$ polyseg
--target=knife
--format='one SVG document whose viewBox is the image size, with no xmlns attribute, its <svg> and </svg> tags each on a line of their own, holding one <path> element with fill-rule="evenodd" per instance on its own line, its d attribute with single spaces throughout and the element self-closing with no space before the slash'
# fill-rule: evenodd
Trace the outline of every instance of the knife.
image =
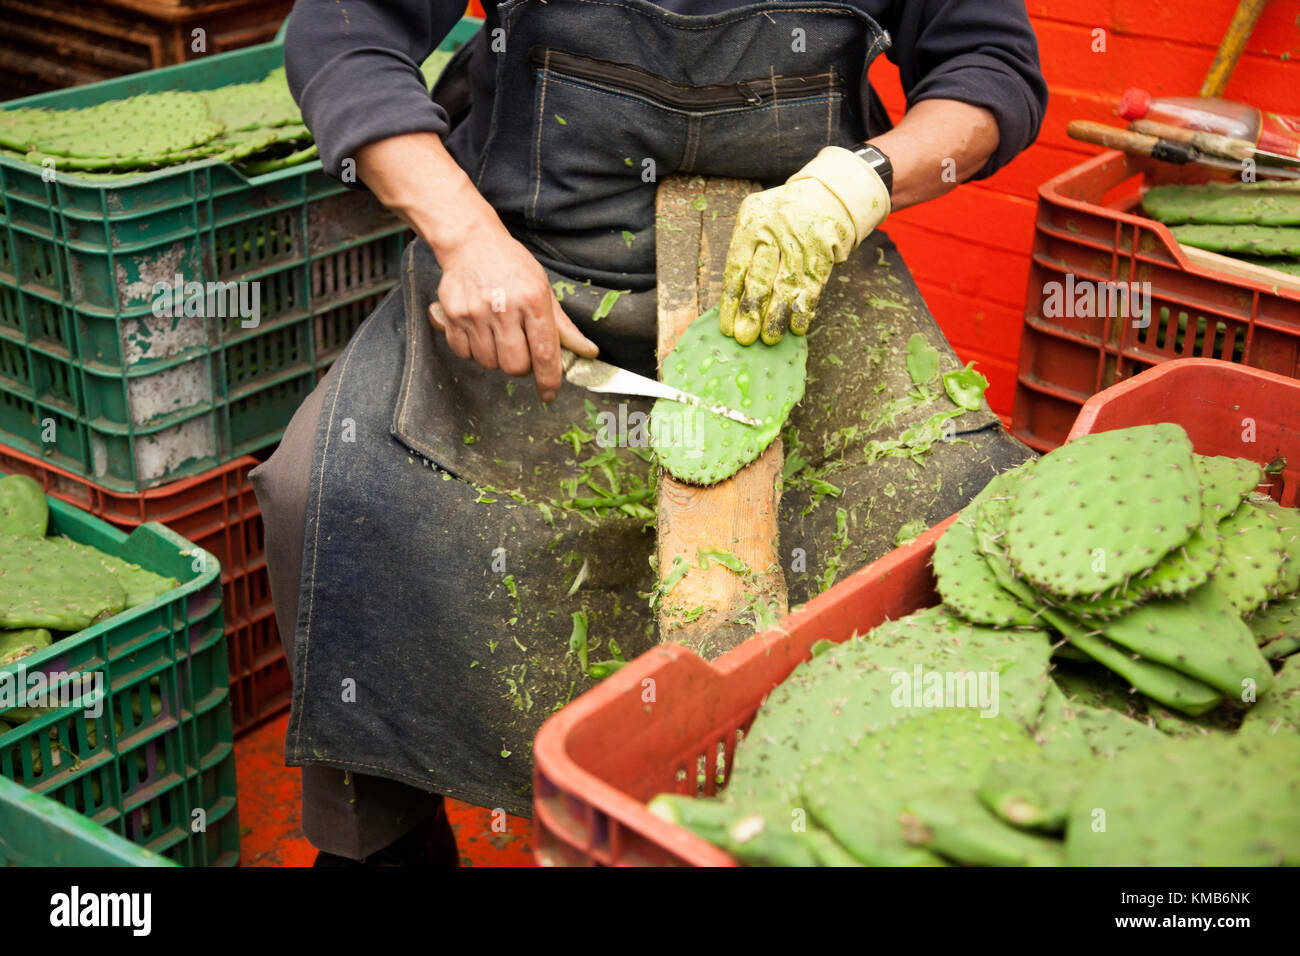
<svg viewBox="0 0 1300 956">
<path fill-rule="evenodd" d="M 1129 124 L 1131 131 L 1164 139 L 1191 144 L 1203 153 L 1224 159 L 1240 161 L 1250 159 L 1269 166 L 1300 166 L 1300 157 L 1268 151 L 1247 140 L 1219 135 L 1207 132 L 1178 127 L 1150 120 L 1137 120 Z"/>
<path fill-rule="evenodd" d="M 1240 164 L 1209 155 L 1191 143 L 1170 140 L 1090 121 L 1074 120 L 1067 125 L 1067 133 L 1072 138 L 1180 165 L 1191 163 L 1240 172 Z M 1257 168 L 1258 175 L 1292 180 L 1300 178 L 1300 171 L 1284 167 L 1262 166 Z"/>
<path fill-rule="evenodd" d="M 595 392 L 646 396 L 672 400 L 718 414 L 747 425 L 758 426 L 763 424 L 758 420 L 726 407 L 709 403 L 698 397 L 661 382 L 595 359 L 581 358 L 567 348 L 563 350 L 563 365 L 566 381 Z"/>
</svg>

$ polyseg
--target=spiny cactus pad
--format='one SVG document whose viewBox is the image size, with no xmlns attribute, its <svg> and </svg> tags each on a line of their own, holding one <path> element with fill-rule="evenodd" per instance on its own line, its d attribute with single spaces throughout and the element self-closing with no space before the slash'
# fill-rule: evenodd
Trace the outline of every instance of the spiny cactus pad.
<svg viewBox="0 0 1300 956">
<path fill-rule="evenodd" d="M 712 485 L 728 478 L 759 457 L 778 435 L 787 416 L 804 394 L 808 342 L 804 336 L 786 335 L 777 344 L 744 346 L 719 331 L 716 306 L 702 314 L 685 330 L 670 354 L 662 360 L 662 378 L 665 383 L 702 398 L 707 404 L 722 405 L 763 423 L 759 426 L 748 426 L 712 412 L 666 399 L 657 400 L 651 412 L 650 441 L 663 467 L 678 480 L 697 485 Z"/>
<path fill-rule="evenodd" d="M 1243 622 L 1215 580 L 1183 598 L 1154 600 L 1105 625 L 1102 632 L 1108 640 L 1148 659 L 1165 665 L 1197 679 L 1231 697 L 1240 697 L 1244 681 L 1253 681 L 1257 692 L 1262 693 L 1271 684 L 1272 672 L 1248 626 Z"/>
<path fill-rule="evenodd" d="M 49 509 L 44 493 L 36 481 L 26 475 L 10 475 L 0 479 L 0 536 L 11 535 L 32 538 L 45 537 L 48 521 Z"/>
<path fill-rule="evenodd" d="M 119 581 L 99 563 L 73 553 L 55 540 L 11 537 L 0 539 L 0 629 L 39 628 L 64 631 L 78 631 L 101 619 L 120 612 L 126 605 L 125 590 Z"/>
<path fill-rule="evenodd" d="M 1285 735 L 1300 736 L 1300 657 L 1289 657 L 1275 677 L 1274 684 L 1269 693 L 1261 697 L 1257 704 L 1246 713 L 1241 726 L 1241 734 Z"/>
<path fill-rule="evenodd" d="M 1273 602 L 1263 609 L 1256 612 L 1248 621 L 1248 625 L 1266 657 L 1275 658 L 1288 655 L 1294 651 L 1300 639 L 1300 595 L 1292 595 Z"/>
<path fill-rule="evenodd" d="M 1251 503 L 1276 521 L 1281 537 L 1280 556 L 1282 560 L 1278 579 L 1270 589 L 1270 598 L 1286 597 L 1300 590 L 1300 510 L 1281 506 L 1271 499 L 1260 496 L 1252 496 Z"/>
<path fill-rule="evenodd" d="M 1220 522 L 1236 512 L 1243 499 L 1257 488 L 1263 476 L 1262 471 L 1258 464 L 1244 459 L 1219 456 L 1209 456 L 1195 455 L 1195 466 L 1202 499 L 1203 508 L 1215 522 Z"/>
<path fill-rule="evenodd" d="M 1300 787 L 1300 735 L 1280 734 L 1276 736 L 1207 736 L 1163 741 L 1157 746 L 1130 751 L 1102 766 L 1076 796 L 1066 832 L 1066 862 L 1072 866 L 1216 866 L 1300 864 L 1300 802 L 1294 798 Z"/>
<path fill-rule="evenodd" d="M 1037 587 L 1065 597 L 1085 596 L 1123 585 L 1188 540 L 1201 524 L 1199 492 L 1190 441 L 1179 426 L 1162 424 L 1086 435 L 1040 458 L 1034 473 L 1019 487 L 1007 531 L 1008 557 L 1019 572 Z"/>
<path fill-rule="evenodd" d="M 37 150 L 45 154 L 64 157 L 97 157 L 126 159 L 144 155 L 171 153 L 205 143 L 222 132 L 223 124 L 211 118 L 202 97 L 195 93 L 179 91 L 162 91 L 71 110 L 21 109 L 0 113 L 0 145 L 23 152 Z"/>
<path fill-rule="evenodd" d="M 1222 557 L 1213 577 L 1237 611 L 1243 615 L 1249 614 L 1268 600 L 1283 577 L 1283 534 L 1276 517 L 1248 501 L 1242 504 L 1234 514 L 1218 525 Z"/>
<path fill-rule="evenodd" d="M 994 627 L 1033 626 L 1033 612 L 999 587 L 995 575 L 979 546 L 975 524 L 989 486 L 985 490 L 969 504 L 936 544 L 932 560 L 938 590 L 946 605 L 973 623 Z"/>
<path fill-rule="evenodd" d="M 909 802 L 925 798 L 938 803 L 975 803 L 975 790 L 988 765 L 996 760 L 1032 756 L 1036 747 L 1021 725 L 1002 717 L 982 718 L 975 711 L 935 710 L 907 719 L 877 734 L 866 737 L 851 748 L 809 770 L 803 785 L 803 801 L 815 822 L 828 831 L 857 858 L 873 866 L 910 865 L 938 862 L 936 854 L 917 846 L 900 818 Z"/>
</svg>

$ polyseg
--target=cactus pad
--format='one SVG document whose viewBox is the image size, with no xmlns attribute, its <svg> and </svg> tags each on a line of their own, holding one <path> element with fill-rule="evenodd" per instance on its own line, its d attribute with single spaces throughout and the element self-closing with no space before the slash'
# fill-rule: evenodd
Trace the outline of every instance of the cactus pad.
<svg viewBox="0 0 1300 956">
<path fill-rule="evenodd" d="M 1178 243 L 1221 253 L 1239 253 L 1270 257 L 1300 257 L 1300 227 L 1273 227 L 1253 225 L 1201 225 L 1191 224 L 1171 227 L 1171 232 Z"/>
<path fill-rule="evenodd" d="M 1280 556 L 1282 560 L 1278 579 L 1270 589 L 1270 598 L 1285 597 L 1300 590 L 1300 510 L 1281 506 L 1271 499 L 1261 496 L 1252 496 L 1251 502 L 1257 507 L 1276 521 L 1281 537 Z"/>
<path fill-rule="evenodd" d="M 1273 687 L 1246 714 L 1241 726 L 1241 734 L 1287 735 L 1300 740 L 1300 657 L 1290 657 L 1276 675 Z"/>
<path fill-rule="evenodd" d="M 1267 183 L 1216 183 L 1201 185 L 1165 185 L 1152 188 L 1143 196 L 1142 209 L 1148 216 L 1170 225 L 1193 223 L 1200 224 L 1278 226 L 1300 225 L 1300 193 L 1269 189 Z"/>
<path fill-rule="evenodd" d="M 1221 558 L 1214 579 L 1240 614 L 1249 614 L 1268 600 L 1283 577 L 1283 534 L 1276 518 L 1261 508 L 1248 501 L 1242 504 L 1234 514 L 1218 525 L 1221 548 Z"/>
<path fill-rule="evenodd" d="M 1216 456 L 1195 455 L 1195 467 L 1200 488 L 1203 508 L 1217 524 L 1235 513 L 1244 498 L 1256 489 L 1263 477 L 1262 470 L 1257 464 L 1244 459 Z"/>
<path fill-rule="evenodd" d="M 1247 623 L 1266 657 L 1277 658 L 1292 653 L 1300 643 L 1300 595 L 1292 595 L 1270 603 L 1267 607 L 1256 612 Z"/>
<path fill-rule="evenodd" d="M 10 664 L 39 650 L 50 645 L 52 641 L 51 631 L 43 628 L 32 628 L 19 630 L 0 631 L 0 667 Z"/>
<path fill-rule="evenodd" d="M 64 631 L 78 631 L 101 619 L 120 612 L 126 605 L 124 588 L 112 574 L 97 562 L 71 552 L 55 539 L 30 539 L 11 537 L 0 540 L 0 628 L 45 628 Z"/>
<path fill-rule="evenodd" d="M 49 511 L 45 496 L 39 484 L 30 477 L 23 475 L 10 475 L 0 479 L 0 536 L 11 535 L 29 538 L 43 538 L 46 533 Z"/>
<path fill-rule="evenodd" d="M 1015 568 L 1038 588 L 1066 597 L 1088 596 L 1124 584 L 1188 540 L 1201 524 L 1199 492 L 1189 439 L 1179 426 L 1161 424 L 1086 435 L 1044 456 L 1018 489 L 1007 531 L 1007 554 Z"/>
<path fill-rule="evenodd" d="M 202 97 L 194 92 L 163 91 L 71 110 L 24 109 L 7 111 L 0 118 L 0 145 L 22 152 L 34 151 L 58 157 L 91 157 L 114 158 L 124 165 L 142 156 L 172 153 L 207 143 L 223 131 L 223 125 L 212 118 Z"/>
<path fill-rule="evenodd" d="M 947 844 L 952 845 L 962 824 L 949 814 L 959 814 L 964 803 L 987 815 L 974 796 L 976 788 L 990 762 L 1032 756 L 1037 748 L 1022 727 L 1002 717 L 985 718 L 966 710 L 936 710 L 903 721 L 878 734 L 867 737 L 851 749 L 811 770 L 804 781 L 803 800 L 814 820 L 859 859 L 871 865 L 908 865 L 940 863 L 943 859 L 922 845 L 935 837 L 903 817 L 910 803 L 928 810 L 932 819 L 941 819 Z"/>
<path fill-rule="evenodd" d="M 662 398 L 652 407 L 649 438 L 663 467 L 678 480 L 697 485 L 713 485 L 728 478 L 759 457 L 778 435 L 787 416 L 804 394 L 808 340 L 803 336 L 787 335 L 774 345 L 743 346 L 719 330 L 716 306 L 702 314 L 685 330 L 671 353 L 661 360 L 663 382 L 699 397 L 707 403 L 728 407 L 763 423 L 759 426 L 748 426 L 712 412 Z"/>
<path fill-rule="evenodd" d="M 1064 866 L 1064 849 L 1059 841 L 1023 831 L 1007 823 L 965 792 L 954 793 L 925 794 L 907 801 L 899 818 L 904 835 L 908 842 L 927 848 L 945 859 L 965 865 L 990 866 Z M 993 761 L 992 766 L 998 766 L 1000 761 Z"/>
<path fill-rule="evenodd" d="M 1239 735 L 1166 740 L 1156 747 L 1135 749 L 1100 767 L 1075 798 L 1066 836 L 1067 863 L 1072 866 L 1213 866 L 1300 864 L 1300 804 L 1293 795 L 1300 789 L 1300 737 L 1293 735 L 1255 736 L 1245 739 Z"/>
<path fill-rule="evenodd" d="M 985 490 L 969 504 L 936 544 L 932 560 L 938 590 L 945 604 L 972 623 L 995 627 L 1033 626 L 1033 612 L 999 587 L 995 576 L 979 546 L 975 525 L 989 485 Z"/>
</svg>

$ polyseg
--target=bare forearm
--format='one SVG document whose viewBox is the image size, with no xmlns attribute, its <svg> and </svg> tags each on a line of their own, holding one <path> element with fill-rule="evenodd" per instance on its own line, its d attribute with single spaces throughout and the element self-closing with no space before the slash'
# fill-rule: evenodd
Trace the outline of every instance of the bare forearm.
<svg viewBox="0 0 1300 956">
<path fill-rule="evenodd" d="M 869 141 L 890 158 L 893 171 L 892 207 L 894 211 L 943 195 L 979 171 L 999 145 L 999 130 L 994 116 L 989 110 L 953 100 L 931 99 L 922 101 L 909 110 L 895 128 Z"/>
<path fill-rule="evenodd" d="M 409 133 L 374 142 L 360 149 L 357 156 L 357 174 L 380 201 L 420 235 L 440 257 L 468 240 L 474 232 L 504 230 L 495 212 L 474 186 L 468 176 L 445 149 L 440 138 L 432 133 Z"/>
</svg>

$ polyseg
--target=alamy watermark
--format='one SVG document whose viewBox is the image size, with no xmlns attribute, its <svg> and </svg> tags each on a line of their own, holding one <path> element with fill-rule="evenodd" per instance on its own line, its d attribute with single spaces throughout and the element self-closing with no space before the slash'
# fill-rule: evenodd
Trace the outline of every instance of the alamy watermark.
<svg viewBox="0 0 1300 956">
<path fill-rule="evenodd" d="M 615 410 L 599 411 L 595 417 L 595 442 L 601 448 L 624 447 L 650 447 L 651 431 L 655 432 L 655 444 L 661 448 L 682 448 L 687 450 L 686 457 L 701 457 L 704 449 L 701 416 L 677 411 L 664 412 L 653 422 L 646 412 L 628 408 L 627 403 L 620 403 Z"/>
<path fill-rule="evenodd" d="M 1071 273 L 1067 273 L 1064 281 L 1049 281 L 1043 285 L 1043 317 L 1048 318 L 1072 317 L 1077 318 L 1132 318 L 1134 328 L 1147 328 L 1151 321 L 1152 288 L 1150 282 L 1118 282 L 1078 279 Z"/>
<path fill-rule="evenodd" d="M 15 670 L 0 673 L 0 711 L 16 708 L 60 708 L 75 707 L 83 710 L 88 718 L 96 719 L 103 713 L 105 692 L 103 672 L 28 671 L 20 664 Z"/>
<path fill-rule="evenodd" d="M 176 274 L 171 282 L 157 282 L 153 287 L 152 314 L 158 318 L 240 318 L 241 328 L 256 328 L 260 322 L 260 283 L 244 281 L 211 282 L 186 281 L 182 275 Z"/>
<path fill-rule="evenodd" d="M 999 674 L 995 671 L 925 671 L 920 664 L 915 664 L 912 673 L 900 670 L 891 675 L 891 705 L 900 708 L 964 708 L 979 709 L 981 717 L 996 717 L 999 709 Z"/>
</svg>

